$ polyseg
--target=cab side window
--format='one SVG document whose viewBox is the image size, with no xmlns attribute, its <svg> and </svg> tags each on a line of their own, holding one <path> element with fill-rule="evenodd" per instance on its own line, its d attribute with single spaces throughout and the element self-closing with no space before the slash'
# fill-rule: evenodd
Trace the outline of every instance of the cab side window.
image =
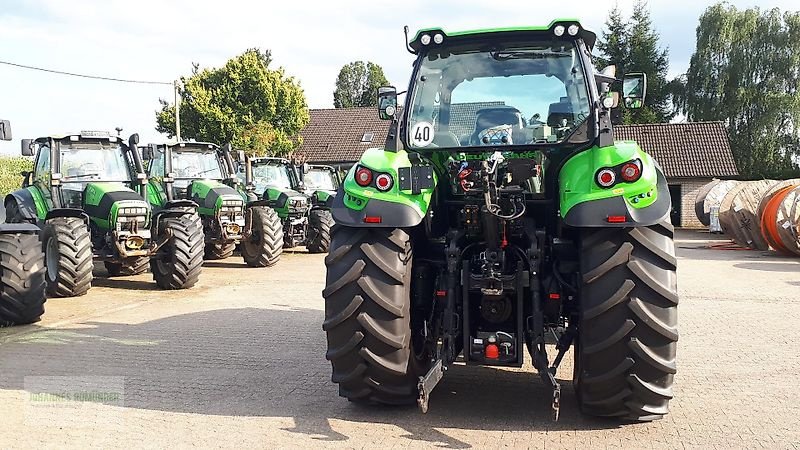
<svg viewBox="0 0 800 450">
<path fill-rule="evenodd" d="M 50 174 L 50 148 L 46 145 L 42 145 L 39 149 L 34 171 L 34 181 L 41 181 L 46 178 L 49 182 Z"/>
<path fill-rule="evenodd" d="M 50 191 L 51 172 L 50 159 L 50 147 L 47 145 L 41 145 L 39 149 L 34 169 L 33 178 L 33 184 L 38 187 L 48 207 L 48 209 L 53 207 Z"/>
<path fill-rule="evenodd" d="M 154 155 L 154 159 L 150 161 L 149 177 L 164 177 L 164 154 L 161 150 L 156 150 Z"/>
</svg>

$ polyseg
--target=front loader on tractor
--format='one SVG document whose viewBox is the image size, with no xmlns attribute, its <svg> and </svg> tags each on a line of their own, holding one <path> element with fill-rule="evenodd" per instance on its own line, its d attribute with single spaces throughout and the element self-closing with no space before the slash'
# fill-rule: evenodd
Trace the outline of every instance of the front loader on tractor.
<svg viewBox="0 0 800 450">
<path fill-rule="evenodd" d="M 23 188 L 5 196 L 6 222 L 36 224 L 41 225 L 48 295 L 64 297 L 77 296 L 87 293 L 93 280 L 93 259 L 102 260 L 110 275 L 140 273 L 146 270 L 148 260 L 156 283 L 160 289 L 180 289 L 192 287 L 199 277 L 202 260 L 202 230 L 196 226 L 196 214 L 182 205 L 171 205 L 153 214 L 143 196 L 147 180 L 136 147 L 139 135 L 133 134 L 127 143 L 109 133 L 92 131 L 75 134 L 22 140 L 22 155 L 36 156 L 33 171 L 25 174 Z"/>
<path fill-rule="evenodd" d="M 284 247 L 289 248 L 304 245 L 310 253 L 324 253 L 328 251 L 330 240 L 330 233 L 334 223 L 328 205 L 331 194 L 325 187 L 311 190 L 301 181 L 311 168 L 307 164 L 297 165 L 284 158 L 268 157 L 245 157 L 244 165 L 240 165 L 239 177 L 244 179 L 247 194 L 251 199 L 265 202 L 275 210 L 280 218 L 283 229 Z"/>
<path fill-rule="evenodd" d="M 44 256 L 39 235 L 40 229 L 36 225 L 25 223 L 1 223 L 0 228 L 0 327 L 33 323 L 39 320 L 44 311 L 44 304 L 46 300 L 44 271 L 45 273 Z M 8 141 L 12 139 L 10 121 L 0 119 L 0 141 Z"/>
<path fill-rule="evenodd" d="M 229 146 L 222 148 L 215 144 L 198 142 L 181 142 L 176 144 L 146 146 L 141 149 L 149 161 L 148 170 L 150 181 L 147 200 L 156 208 L 165 203 L 178 199 L 191 200 L 197 204 L 200 219 L 205 238 L 205 259 L 224 259 L 232 255 L 238 243 L 244 260 L 250 267 L 265 267 L 274 265 L 279 259 L 282 252 L 283 234 L 279 217 L 274 210 L 262 202 L 246 202 L 236 177 Z"/>
<path fill-rule="evenodd" d="M 384 149 L 368 149 L 347 175 L 331 209 L 337 225 L 326 261 L 325 319 L 328 353 L 340 395 L 356 402 L 396 404 L 416 401 L 424 413 L 428 409 L 431 392 L 459 356 L 468 365 L 522 367 L 526 347 L 535 369 L 552 391 L 551 404 L 554 417 L 559 417 L 561 387 L 555 375 L 569 348 L 574 350 L 573 384 L 583 413 L 629 420 L 652 420 L 667 414 L 676 367 L 677 315 L 676 260 L 669 214 L 671 200 L 664 175 L 657 162 L 633 141 L 615 141 L 611 114 L 621 96 L 610 88 L 622 80 L 622 99 L 628 107 L 640 106 L 646 92 L 644 74 L 629 74 L 619 81 L 612 66 L 597 73 L 590 55 L 597 36 L 573 20 L 560 20 L 543 27 L 507 28 L 450 33 L 438 28 L 422 30 L 406 46 L 416 57 L 403 109 L 398 108 L 396 89 L 389 87 L 378 89 L 379 116 L 392 122 Z M 554 344 L 555 355 L 548 355 L 548 345 Z"/>
</svg>

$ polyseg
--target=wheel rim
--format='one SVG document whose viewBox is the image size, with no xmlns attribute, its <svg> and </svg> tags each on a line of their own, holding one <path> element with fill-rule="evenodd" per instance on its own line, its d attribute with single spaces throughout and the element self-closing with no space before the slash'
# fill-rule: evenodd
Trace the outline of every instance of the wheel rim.
<svg viewBox="0 0 800 450">
<path fill-rule="evenodd" d="M 47 242 L 46 249 L 46 268 L 49 281 L 54 282 L 58 279 L 59 252 L 58 243 L 56 237 L 50 237 Z"/>
</svg>

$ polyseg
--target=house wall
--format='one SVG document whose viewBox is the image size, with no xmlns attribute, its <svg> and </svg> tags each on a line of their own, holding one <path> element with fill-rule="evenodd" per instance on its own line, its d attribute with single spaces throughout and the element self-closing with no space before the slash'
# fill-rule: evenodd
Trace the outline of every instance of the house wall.
<svg viewBox="0 0 800 450">
<path fill-rule="evenodd" d="M 688 228 L 704 228 L 701 222 L 697 219 L 695 211 L 695 202 L 699 189 L 708 183 L 712 181 L 712 178 L 675 178 L 667 180 L 670 185 L 681 185 L 681 226 Z"/>
</svg>

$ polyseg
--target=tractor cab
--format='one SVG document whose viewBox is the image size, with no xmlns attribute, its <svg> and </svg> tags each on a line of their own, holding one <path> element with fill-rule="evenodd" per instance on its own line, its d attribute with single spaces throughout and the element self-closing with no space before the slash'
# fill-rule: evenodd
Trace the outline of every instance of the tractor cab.
<svg viewBox="0 0 800 450">
<path fill-rule="evenodd" d="M 95 185 L 111 183 L 121 184 L 129 188 L 135 188 L 137 178 L 128 145 L 118 137 L 102 131 L 84 131 L 78 134 L 44 137 L 33 140 L 22 140 L 22 154 L 28 156 L 36 156 L 33 173 L 26 174 L 25 184 L 39 185 L 50 206 L 82 209 L 85 195 L 94 191 Z M 59 186 L 59 188 L 55 200 L 51 194 L 51 187 Z"/>
<path fill-rule="evenodd" d="M 334 167 L 325 165 L 309 165 L 303 172 L 303 179 L 306 189 L 312 191 L 322 191 L 334 196 L 340 185 L 340 180 L 338 172 Z"/>
<path fill-rule="evenodd" d="M 181 142 L 176 144 L 166 145 L 153 145 L 143 148 L 145 159 L 150 160 L 148 172 L 151 177 L 160 179 L 164 177 L 170 180 L 171 197 L 183 199 L 189 197 L 188 189 L 193 181 L 200 180 L 215 181 L 222 184 L 229 180 L 231 171 L 227 166 L 222 150 L 216 144 L 195 142 Z M 170 157 L 167 163 L 167 153 Z"/>
<path fill-rule="evenodd" d="M 268 198 L 277 197 L 280 193 L 287 192 L 292 192 L 298 194 L 306 189 L 301 181 L 298 173 L 288 159 L 283 158 L 263 157 L 249 158 L 252 172 L 251 188 L 258 195 L 263 198 Z M 245 181 L 245 173 L 240 171 L 239 176 L 242 181 Z"/>
</svg>

